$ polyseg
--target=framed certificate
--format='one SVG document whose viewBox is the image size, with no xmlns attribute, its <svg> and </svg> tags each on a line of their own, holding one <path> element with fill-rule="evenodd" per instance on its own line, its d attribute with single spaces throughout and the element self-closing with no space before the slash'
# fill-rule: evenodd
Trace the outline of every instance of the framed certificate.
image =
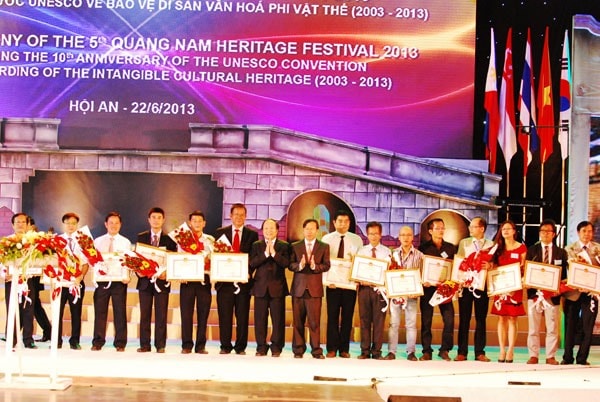
<svg viewBox="0 0 600 402">
<path fill-rule="evenodd" d="M 421 273 L 419 269 L 399 269 L 395 270 L 389 270 L 385 272 L 387 293 L 388 297 L 413 296 L 419 296 L 423 295 L 423 288 L 421 282 Z"/>
<path fill-rule="evenodd" d="M 350 279 L 352 268 L 352 261 L 348 259 L 331 258 L 330 263 L 331 265 L 329 270 L 323 273 L 322 277 L 324 286 L 328 286 L 333 285 L 337 288 L 356 290 L 356 283 Z"/>
<path fill-rule="evenodd" d="M 503 294 L 522 289 L 522 284 L 520 267 L 520 263 L 514 263 L 512 264 L 505 265 L 489 271 L 487 275 L 488 293 L 491 296 Z"/>
<path fill-rule="evenodd" d="M 102 255 L 104 262 L 100 264 L 99 270 L 95 266 L 92 270 L 94 282 L 120 282 L 129 278 L 129 271 L 121 264 L 124 257 L 123 253 L 102 253 Z"/>
<path fill-rule="evenodd" d="M 525 273 L 523 282 L 525 287 L 546 290 L 554 292 L 558 292 L 561 278 L 561 266 L 553 265 L 530 261 L 525 261 Z"/>
<path fill-rule="evenodd" d="M 233 282 L 248 283 L 248 253 L 212 253 L 211 258 L 211 267 L 210 272 L 211 282 Z"/>
<path fill-rule="evenodd" d="M 368 283 L 376 285 L 385 285 L 385 272 L 388 267 L 388 261 L 369 257 L 356 255 L 353 261 L 350 279 L 360 283 Z"/>
<path fill-rule="evenodd" d="M 140 254 L 146 258 L 154 261 L 158 264 L 160 268 L 166 269 L 167 265 L 167 256 L 170 252 L 165 249 L 156 247 L 142 243 L 136 243 L 135 251 Z"/>
<path fill-rule="evenodd" d="M 436 286 L 451 278 L 451 276 L 453 261 L 450 260 L 432 256 L 424 255 L 423 259 L 422 282 L 431 284 Z"/>
<path fill-rule="evenodd" d="M 567 280 L 567 285 L 573 288 L 589 291 L 596 293 L 600 293 L 600 267 L 577 262 L 570 262 L 569 265 Z"/>
<path fill-rule="evenodd" d="M 170 253 L 167 257 L 167 272 L 166 270 L 167 280 L 180 280 L 203 281 L 205 273 L 204 270 L 204 253 L 195 254 L 195 255 L 187 253 Z"/>
<path fill-rule="evenodd" d="M 455 256 L 453 262 L 451 274 L 451 280 L 462 284 L 468 279 L 467 276 L 468 271 L 464 271 L 460 270 L 460 265 L 464 259 L 463 257 Z M 480 290 L 484 290 L 486 284 L 487 270 L 483 270 L 478 271 L 470 271 L 470 275 L 476 275 L 478 281 L 472 281 L 478 285 L 474 289 Z"/>
</svg>

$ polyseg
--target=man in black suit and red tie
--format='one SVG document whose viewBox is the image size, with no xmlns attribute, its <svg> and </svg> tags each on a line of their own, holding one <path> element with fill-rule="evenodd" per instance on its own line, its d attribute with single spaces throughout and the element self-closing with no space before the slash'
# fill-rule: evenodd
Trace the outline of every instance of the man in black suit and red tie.
<svg viewBox="0 0 600 402">
<path fill-rule="evenodd" d="M 219 320 L 220 346 L 220 354 L 229 354 L 233 350 L 240 355 L 245 355 L 245 351 L 248 341 L 248 330 L 251 282 L 244 284 L 237 284 L 239 291 L 233 283 L 217 282 L 215 286 L 217 293 L 217 307 Z M 218 241 L 224 234 L 229 241 L 235 253 L 250 253 L 252 244 L 259 239 L 257 232 L 245 226 L 247 210 L 244 204 L 237 203 L 232 205 L 230 212 L 231 225 L 217 229 L 214 237 Z M 236 334 L 235 345 L 232 345 L 232 330 L 234 313 L 236 320 Z"/>
<path fill-rule="evenodd" d="M 170 288 L 169 284 L 166 280 L 166 273 L 163 273 L 156 281 L 157 290 L 154 283 L 151 283 L 149 278 L 145 277 L 138 277 L 137 288 L 139 292 L 140 308 L 140 346 L 136 351 L 142 353 L 151 351 L 151 330 L 152 308 L 154 302 L 155 318 L 155 329 L 154 343 L 157 353 L 164 353 L 165 351 L 167 332 L 167 319 L 168 303 Z M 137 234 L 137 242 L 146 244 L 161 248 L 165 248 L 170 251 L 177 251 L 177 245 L 162 229 L 165 219 L 165 214 L 163 209 L 158 207 L 152 207 L 148 213 L 148 221 L 151 229 Z"/>
<path fill-rule="evenodd" d="M 294 272 L 292 287 L 293 326 L 294 326 L 292 347 L 295 358 L 301 358 L 306 350 L 305 325 L 308 319 L 311 350 L 312 356 L 317 359 L 324 359 L 323 351 L 320 345 L 320 318 L 323 293 L 322 273 L 330 270 L 330 258 L 329 245 L 316 239 L 319 225 L 316 219 L 306 219 L 303 223 L 303 229 L 304 239 L 292 244 L 292 249 L 289 269 Z"/>
<path fill-rule="evenodd" d="M 270 348 L 273 357 L 279 357 L 285 343 L 285 298 L 289 293 L 285 273 L 290 261 L 289 243 L 277 239 L 279 225 L 274 219 L 268 219 L 263 222 L 262 229 L 264 240 L 255 242 L 250 253 L 250 272 L 253 277 L 253 283 L 251 293 L 254 297 L 254 311 L 255 333 L 257 345 L 256 356 L 265 356 Z M 271 317 L 272 326 L 271 345 L 266 344 L 269 312 Z"/>
</svg>

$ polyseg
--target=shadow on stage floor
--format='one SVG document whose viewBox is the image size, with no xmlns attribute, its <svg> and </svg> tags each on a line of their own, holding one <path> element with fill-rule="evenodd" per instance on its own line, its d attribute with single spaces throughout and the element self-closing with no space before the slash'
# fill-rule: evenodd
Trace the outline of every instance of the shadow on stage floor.
<svg viewBox="0 0 600 402">
<path fill-rule="evenodd" d="M 73 385 L 64 391 L 17 390 L 6 387 L 0 391 L 5 401 L 16 402 L 101 400 L 138 401 L 176 401 L 189 399 L 204 401 L 380 401 L 396 395 L 412 396 L 411 401 L 427 401 L 427 397 L 456 397 L 463 401 L 488 401 L 541 400 L 545 402 L 587 398 L 600 393 L 600 366 L 553 366 L 544 364 L 526 365 L 527 351 L 523 347 L 519 349 L 513 364 L 497 363 L 497 348 L 488 348 L 488 355 L 493 361 L 486 363 L 470 360 L 463 362 L 447 362 L 436 357 L 430 362 L 412 362 L 406 360 L 406 354 L 400 353 L 395 361 L 358 360 L 359 347 L 353 343 L 351 352 L 355 358 L 316 360 L 306 353 L 302 359 L 295 359 L 288 347 L 280 357 L 255 357 L 252 344 L 247 351 L 247 355 L 219 355 L 217 343 L 208 344 L 208 355 L 190 354 L 182 356 L 178 343 L 169 344 L 164 354 L 136 352 L 137 345 L 132 340 L 125 352 L 119 353 L 111 345 L 92 353 L 89 340 L 78 350 L 60 349 L 56 358 L 51 357 L 48 344 L 38 344 L 38 350 L 27 349 L 9 353 L 2 350 L 2 367 L 13 367 L 13 373 L 23 372 L 28 375 L 48 376 L 53 364 L 57 364 L 57 376 L 73 378 Z M 590 358 L 591 363 L 600 363 L 600 349 L 593 348 Z M 560 350 L 557 359 L 563 354 Z"/>
</svg>

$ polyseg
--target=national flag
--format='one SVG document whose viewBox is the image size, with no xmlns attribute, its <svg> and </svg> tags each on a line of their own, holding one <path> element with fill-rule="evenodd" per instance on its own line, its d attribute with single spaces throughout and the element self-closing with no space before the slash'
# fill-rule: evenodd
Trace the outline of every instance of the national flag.
<svg viewBox="0 0 600 402">
<path fill-rule="evenodd" d="M 506 164 L 506 171 L 509 172 L 510 167 L 510 163 L 517 150 L 514 96 L 514 81 L 512 57 L 512 28 L 509 28 L 507 38 L 505 53 L 504 67 L 500 92 L 499 104 L 500 122 L 498 136 L 498 141 L 503 152 Z"/>
<path fill-rule="evenodd" d="M 495 53 L 494 32 L 492 27 L 491 33 L 490 57 L 485 89 L 484 107 L 486 112 L 484 131 L 484 142 L 486 145 L 486 157 L 489 161 L 489 169 L 491 173 L 495 173 L 497 148 L 497 137 L 499 125 L 498 97 L 497 86 L 497 79 Z"/>
<path fill-rule="evenodd" d="M 571 126 L 571 76 L 570 51 L 568 35 L 568 31 L 565 31 L 565 36 L 563 46 L 563 55 L 561 65 L 560 98 L 560 125 L 558 139 L 561 149 L 561 156 L 564 161 L 568 157 L 568 152 L 569 133 Z"/>
<path fill-rule="evenodd" d="M 519 121 L 520 125 L 518 133 L 518 142 L 524 154 L 523 176 L 526 177 L 528 167 L 532 160 L 532 152 L 536 151 L 538 146 L 538 142 L 536 124 L 536 111 L 534 97 L 533 74 L 532 67 L 531 44 L 530 30 L 528 28 L 527 36 L 527 40 L 525 52 L 525 59 L 522 78 L 520 87 L 519 100 Z"/>
<path fill-rule="evenodd" d="M 538 96 L 537 100 L 538 104 L 537 112 L 538 134 L 540 141 L 540 155 L 541 163 L 545 163 L 553 152 L 553 145 L 555 130 L 551 73 L 549 50 L 549 28 L 546 27 L 544 44 L 538 86 Z"/>
</svg>

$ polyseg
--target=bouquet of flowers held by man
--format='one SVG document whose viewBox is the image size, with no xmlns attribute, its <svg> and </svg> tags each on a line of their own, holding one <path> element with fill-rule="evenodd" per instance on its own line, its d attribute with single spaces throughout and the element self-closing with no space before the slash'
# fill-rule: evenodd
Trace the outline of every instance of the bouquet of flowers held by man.
<svg viewBox="0 0 600 402">
<path fill-rule="evenodd" d="M 82 253 L 86 258 L 89 264 L 98 274 L 103 275 L 107 274 L 107 269 L 104 263 L 104 260 L 101 253 L 95 247 L 93 238 L 89 229 L 88 226 L 84 226 L 76 232 L 76 236 L 77 242 L 80 248 Z M 97 283 L 94 283 L 96 287 L 97 287 Z"/>
<path fill-rule="evenodd" d="M 435 292 L 428 303 L 432 306 L 435 306 L 452 302 L 452 300 L 457 294 L 460 289 L 460 285 L 457 281 L 447 280 L 438 285 Z"/>
<path fill-rule="evenodd" d="M 144 277 L 150 279 L 150 282 L 153 283 L 157 292 L 161 292 L 160 288 L 157 286 L 156 282 L 158 278 L 165 270 L 161 269 L 156 261 L 147 258 L 138 252 L 133 251 L 125 252 L 124 257 L 121 261 L 122 266 L 132 271 L 140 277 Z"/>
<path fill-rule="evenodd" d="M 480 296 L 473 292 L 484 284 L 479 282 L 482 280 L 479 274 L 483 268 L 483 264 L 491 262 L 498 246 L 496 244 L 490 248 L 478 250 L 473 252 L 463 259 L 459 266 L 459 270 L 463 273 L 463 280 L 461 284 L 462 288 L 466 288 L 473 293 L 474 297 L 479 298 Z"/>
<path fill-rule="evenodd" d="M 204 244 L 193 232 L 185 222 L 176 229 L 169 233 L 169 235 L 178 245 L 180 249 L 187 253 L 195 255 L 201 253 L 205 250 Z"/>
</svg>

